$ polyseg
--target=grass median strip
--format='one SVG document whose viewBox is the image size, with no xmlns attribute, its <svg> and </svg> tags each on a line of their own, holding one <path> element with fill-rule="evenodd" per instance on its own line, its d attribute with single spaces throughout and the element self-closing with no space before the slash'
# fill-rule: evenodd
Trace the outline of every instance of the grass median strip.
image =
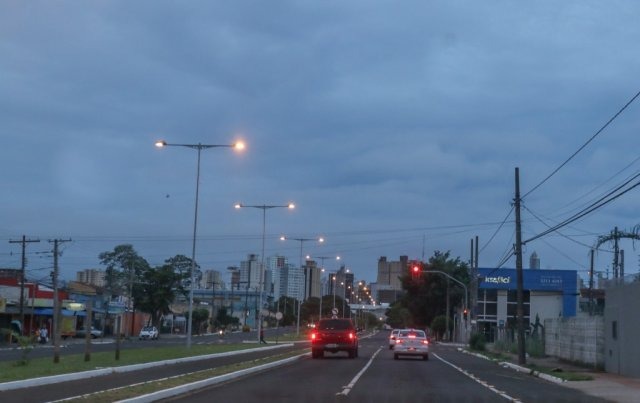
<svg viewBox="0 0 640 403">
<path fill-rule="evenodd" d="M 64 400 L 66 402 L 90 402 L 94 403 L 111 402 L 127 399 L 155 392 L 159 390 L 167 389 L 207 379 L 237 371 L 281 360 L 302 354 L 307 350 L 305 349 L 298 350 L 262 358 L 214 368 L 156 380 L 114 389 L 89 394 Z"/>
<path fill-rule="evenodd" d="M 100 352 L 91 354 L 91 361 L 84 362 L 84 354 L 62 355 L 59 363 L 54 364 L 51 357 L 47 357 L 31 359 L 26 365 L 18 365 L 11 361 L 0 362 L 0 383 L 63 374 L 113 367 L 144 363 L 225 352 L 255 348 L 256 344 L 212 344 L 210 345 L 197 345 L 187 349 L 183 346 L 157 347 L 121 350 L 119 360 L 115 360 L 113 352 Z"/>
</svg>

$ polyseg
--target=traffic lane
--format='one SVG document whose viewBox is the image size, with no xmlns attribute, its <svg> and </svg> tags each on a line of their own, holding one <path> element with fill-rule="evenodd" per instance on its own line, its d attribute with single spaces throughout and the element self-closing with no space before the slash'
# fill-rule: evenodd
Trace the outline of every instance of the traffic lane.
<svg viewBox="0 0 640 403">
<path fill-rule="evenodd" d="M 481 402 L 494 402 L 504 400 L 500 396 L 457 371 L 434 357 L 433 352 L 438 349 L 431 348 L 429 360 L 425 361 L 420 357 L 402 357 L 395 361 L 393 351 L 388 349 L 388 343 L 385 339 L 380 345 L 380 352 L 367 370 L 351 390 L 344 391 L 349 394 L 341 401 L 356 402 Z"/>
<path fill-rule="evenodd" d="M 524 402 L 548 402 L 552 401 L 573 402 L 606 402 L 607 400 L 588 395 L 582 392 L 534 376 L 519 372 L 509 368 L 504 368 L 492 361 L 477 357 L 473 355 L 461 352 L 457 348 L 450 346 L 439 346 L 433 349 L 439 357 L 450 366 L 455 366 L 481 381 L 511 396 Z"/>
<path fill-rule="evenodd" d="M 273 350 L 260 351 L 195 361 L 184 363 L 162 365 L 141 370 L 94 377 L 89 379 L 65 382 L 22 389 L 0 392 L 0 402 L 21 402 L 28 403 L 47 402 L 120 387 L 124 387 L 143 382 L 224 366 L 258 359 L 292 351 L 298 351 L 305 352 L 298 346 L 284 347 Z"/>
<path fill-rule="evenodd" d="M 199 402 L 221 401 L 246 402 L 332 402 L 340 398 L 337 394 L 365 367 L 373 355 L 379 350 L 380 340 L 370 339 L 360 339 L 359 357 L 351 360 L 346 352 L 333 353 L 326 353 L 324 358 L 312 359 L 310 355 L 287 365 L 244 377 L 231 382 L 199 390 L 187 395 L 180 396 L 166 401 Z"/>
</svg>

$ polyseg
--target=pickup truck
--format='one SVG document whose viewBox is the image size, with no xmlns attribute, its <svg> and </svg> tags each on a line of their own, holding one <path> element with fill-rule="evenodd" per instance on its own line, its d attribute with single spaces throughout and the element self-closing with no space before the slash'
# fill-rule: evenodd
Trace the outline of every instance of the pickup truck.
<svg viewBox="0 0 640 403">
<path fill-rule="evenodd" d="M 330 319 L 321 319 L 315 328 L 311 333 L 311 343 L 312 359 L 324 357 L 326 351 L 333 353 L 341 351 L 346 351 L 351 359 L 358 357 L 358 340 L 356 328 L 350 319 L 342 318 L 332 318 Z"/>
</svg>

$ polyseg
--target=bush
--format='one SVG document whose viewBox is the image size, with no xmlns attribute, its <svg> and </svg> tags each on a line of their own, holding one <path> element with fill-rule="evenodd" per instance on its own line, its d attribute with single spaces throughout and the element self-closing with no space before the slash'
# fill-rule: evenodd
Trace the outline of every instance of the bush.
<svg viewBox="0 0 640 403">
<path fill-rule="evenodd" d="M 471 335 L 469 342 L 470 347 L 472 350 L 481 351 L 485 351 L 486 347 L 486 340 L 483 334 L 479 333 L 475 333 Z"/>
</svg>

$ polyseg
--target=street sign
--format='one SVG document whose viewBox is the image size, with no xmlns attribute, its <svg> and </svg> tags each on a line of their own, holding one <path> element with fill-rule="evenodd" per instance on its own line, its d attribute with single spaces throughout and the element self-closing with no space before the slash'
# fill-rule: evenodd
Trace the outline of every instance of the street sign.
<svg viewBox="0 0 640 403">
<path fill-rule="evenodd" d="M 276 314 L 276 318 L 277 320 L 281 320 L 283 318 L 283 314 L 281 312 L 277 312 Z"/>
</svg>

